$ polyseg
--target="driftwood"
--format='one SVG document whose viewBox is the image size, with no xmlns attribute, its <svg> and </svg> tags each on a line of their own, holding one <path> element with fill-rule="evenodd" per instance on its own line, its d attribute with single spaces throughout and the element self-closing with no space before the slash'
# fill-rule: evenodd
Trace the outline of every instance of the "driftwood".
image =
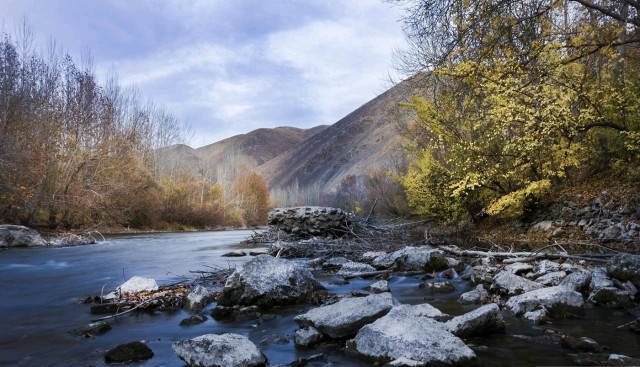
<svg viewBox="0 0 640 367">
<path fill-rule="evenodd" d="M 464 257 L 489 257 L 503 259 L 502 263 L 528 262 L 543 259 L 565 259 L 582 260 L 596 262 L 607 262 L 608 259 L 602 257 L 609 257 L 614 255 L 592 254 L 594 255 L 586 254 L 573 255 L 562 252 L 563 253 L 556 253 L 540 252 L 549 247 L 557 246 L 559 244 L 554 244 L 533 252 L 501 252 L 470 250 L 463 250 L 455 247 L 447 246 L 440 246 L 439 249 L 457 256 Z"/>
</svg>

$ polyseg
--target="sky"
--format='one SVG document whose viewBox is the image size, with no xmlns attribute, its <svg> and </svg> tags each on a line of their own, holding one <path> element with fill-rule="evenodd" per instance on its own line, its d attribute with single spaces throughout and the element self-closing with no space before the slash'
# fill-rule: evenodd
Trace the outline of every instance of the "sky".
<svg viewBox="0 0 640 367">
<path fill-rule="evenodd" d="M 397 79 L 393 64 L 393 53 L 406 45 L 400 23 L 401 9 L 379 0 L 46 0 L 0 0 L 0 17 L 4 31 L 11 33 L 24 17 L 36 33 L 36 44 L 44 49 L 51 38 L 78 61 L 82 50 L 89 50 L 99 78 L 104 80 L 109 73 L 116 72 L 122 85 L 135 85 L 143 96 L 168 109 L 181 121 L 191 126 L 193 136 L 188 144 L 195 148 L 232 136 L 264 127 L 291 126 L 303 128 L 334 123 L 391 86 L 390 79 Z"/>
</svg>

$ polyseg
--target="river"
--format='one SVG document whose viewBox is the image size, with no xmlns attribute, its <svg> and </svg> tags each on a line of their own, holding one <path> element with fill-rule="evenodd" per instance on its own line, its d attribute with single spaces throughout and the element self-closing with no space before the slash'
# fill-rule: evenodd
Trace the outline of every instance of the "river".
<svg viewBox="0 0 640 367">
<path fill-rule="evenodd" d="M 193 276 L 189 270 L 206 270 L 206 266 L 237 266 L 250 258 L 225 258 L 220 256 L 227 251 L 257 247 L 240 243 L 252 231 L 230 231 L 224 232 L 164 233 L 111 236 L 97 245 L 62 248 L 17 249 L 0 252 L 0 366 L 104 366 L 104 352 L 117 345 L 137 340 L 145 340 L 156 355 L 151 359 L 135 366 L 184 366 L 171 349 L 171 342 L 209 333 L 233 332 L 249 337 L 265 353 L 271 364 L 287 363 L 303 356 L 324 352 L 327 356 L 321 366 L 370 366 L 365 362 L 345 355 L 333 344 L 310 350 L 297 350 L 291 338 L 297 328 L 292 316 L 305 312 L 309 306 L 292 306 L 277 310 L 278 317 L 258 325 L 253 322 L 218 322 L 210 318 L 205 323 L 189 327 L 178 327 L 180 321 L 190 315 L 185 311 L 131 314 L 109 322 L 113 329 L 104 334 L 91 338 L 71 336 L 69 330 L 88 323 L 96 316 L 89 314 L 89 306 L 79 302 L 86 297 L 113 289 L 134 275 L 153 278 L 161 284 L 167 284 Z M 472 340 L 483 366 L 501 365 L 572 365 L 566 351 L 544 336 L 544 329 L 506 315 L 507 333 Z M 639 357 L 640 337 L 626 330 L 617 330 L 615 326 L 630 321 L 626 312 L 601 308 L 588 308 L 584 320 L 561 320 L 552 325 L 579 336 L 587 336 L 611 348 L 610 352 Z M 445 312 L 455 315 L 471 310 L 474 306 L 461 306 L 455 301 L 461 293 L 470 289 L 468 284 L 457 282 L 455 292 L 444 295 L 428 294 L 418 288 L 419 276 L 405 277 L 394 276 L 388 280 L 393 294 L 400 302 L 415 304 L 427 301 Z M 334 285 L 339 278 L 328 276 L 319 280 L 332 292 L 345 293 L 361 289 L 374 281 L 356 279 L 345 285 Z"/>
</svg>

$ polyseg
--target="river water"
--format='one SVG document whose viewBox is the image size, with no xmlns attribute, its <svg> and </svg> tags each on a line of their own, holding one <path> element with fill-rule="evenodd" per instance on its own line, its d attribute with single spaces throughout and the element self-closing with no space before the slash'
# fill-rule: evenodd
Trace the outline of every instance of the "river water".
<svg viewBox="0 0 640 367">
<path fill-rule="evenodd" d="M 184 366 L 170 348 L 172 342 L 209 333 L 233 332 L 249 337 L 265 353 L 271 364 L 288 363 L 302 357 L 322 352 L 327 356 L 320 365 L 347 366 L 370 366 L 367 362 L 343 354 L 339 345 L 327 345 L 311 350 L 299 350 L 293 345 L 292 336 L 297 327 L 292 317 L 306 311 L 310 306 L 290 306 L 278 310 L 276 318 L 257 325 L 253 322 L 218 322 L 210 318 L 205 323 L 189 327 L 177 326 L 189 314 L 183 311 L 133 314 L 109 321 L 113 329 L 101 335 L 91 338 L 73 336 L 68 333 L 70 329 L 87 324 L 97 316 L 89 314 L 89 306 L 79 302 L 86 297 L 111 290 L 134 275 L 154 278 L 161 284 L 169 284 L 193 276 L 189 270 L 206 270 L 208 266 L 237 266 L 250 258 L 222 258 L 222 254 L 232 250 L 258 247 L 239 243 L 250 235 L 251 231 L 231 231 L 225 232 L 165 233 L 112 236 L 98 245 L 62 248 L 16 249 L 0 252 L 0 366 L 104 366 L 104 352 L 117 345 L 137 340 L 145 340 L 156 355 L 151 359 L 134 365 L 141 366 Z M 615 326 L 631 321 L 631 317 L 622 311 L 588 307 L 584 320 L 560 320 L 543 327 L 530 324 L 506 315 L 507 333 L 468 340 L 476 349 L 483 366 L 532 366 L 571 365 L 572 361 L 565 350 L 544 336 L 544 327 L 558 328 L 578 336 L 587 336 L 610 348 L 609 352 L 640 357 L 640 336 Z M 389 280 L 392 293 L 400 302 L 414 304 L 428 302 L 449 314 L 458 315 L 471 310 L 474 306 L 462 306 L 455 301 L 460 294 L 470 289 L 470 285 L 457 281 L 455 292 L 446 294 L 430 294 L 418 287 L 420 276 L 408 277 L 393 276 Z M 356 279 L 345 285 L 334 285 L 341 278 L 329 276 L 318 280 L 331 292 L 346 293 L 361 289 L 374 281 Z"/>
</svg>

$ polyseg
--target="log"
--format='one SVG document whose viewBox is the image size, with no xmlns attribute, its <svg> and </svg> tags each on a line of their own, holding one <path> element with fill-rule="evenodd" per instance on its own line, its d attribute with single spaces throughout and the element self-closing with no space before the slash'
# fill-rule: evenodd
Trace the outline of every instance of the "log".
<svg viewBox="0 0 640 367">
<path fill-rule="evenodd" d="M 390 273 L 392 271 L 388 270 L 381 270 L 379 271 L 373 271 L 365 272 L 355 273 L 344 275 L 344 279 L 350 279 L 360 277 L 369 277 L 384 274 Z"/>
<path fill-rule="evenodd" d="M 551 253 L 529 252 L 499 252 L 470 250 L 464 250 L 447 246 L 442 246 L 438 248 L 452 254 L 463 257 L 491 257 L 504 259 L 502 262 L 507 264 L 517 262 L 527 262 L 542 259 L 569 259 L 590 261 L 597 262 L 606 262 L 609 260 L 605 258 L 595 258 L 588 255 L 572 255 L 564 253 Z"/>
</svg>

